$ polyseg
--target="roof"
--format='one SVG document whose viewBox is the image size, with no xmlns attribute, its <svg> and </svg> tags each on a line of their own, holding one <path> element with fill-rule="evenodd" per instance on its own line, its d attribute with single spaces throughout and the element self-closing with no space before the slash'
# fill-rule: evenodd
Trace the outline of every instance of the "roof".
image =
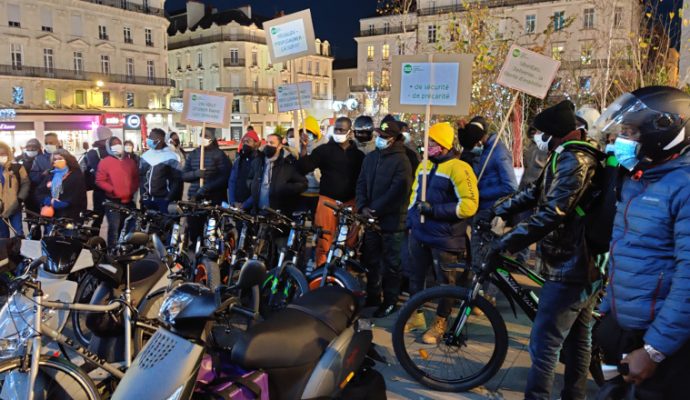
<svg viewBox="0 0 690 400">
<path fill-rule="evenodd" d="M 254 24 L 261 29 L 263 22 L 270 20 L 270 18 L 258 15 L 254 15 L 250 19 L 241 9 L 232 9 L 213 13 L 208 13 L 195 25 L 190 28 L 195 31 L 198 28 L 206 29 L 210 28 L 212 24 L 223 26 L 228 24 L 233 21 L 241 25 L 246 26 Z M 183 33 L 188 29 L 187 24 L 187 14 L 183 10 L 181 13 L 169 16 L 170 24 L 168 28 L 168 35 L 172 36 L 178 33 Z"/>
<path fill-rule="evenodd" d="M 333 70 L 348 69 L 357 67 L 357 59 L 355 58 L 349 58 L 345 59 L 335 59 L 333 62 Z"/>
</svg>

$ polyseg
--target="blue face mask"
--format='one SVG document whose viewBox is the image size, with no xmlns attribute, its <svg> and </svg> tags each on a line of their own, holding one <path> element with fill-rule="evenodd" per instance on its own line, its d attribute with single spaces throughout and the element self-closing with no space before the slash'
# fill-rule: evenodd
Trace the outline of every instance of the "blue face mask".
<svg viewBox="0 0 690 400">
<path fill-rule="evenodd" d="M 381 137 L 377 137 L 375 141 L 376 148 L 380 150 L 381 150 L 385 149 L 389 147 L 390 143 L 387 139 Z"/>
<path fill-rule="evenodd" d="M 618 137 L 614 144 L 614 154 L 620 165 L 629 170 L 632 171 L 639 162 L 637 155 L 639 148 L 640 144 L 635 141 Z"/>
<path fill-rule="evenodd" d="M 483 151 L 483 145 L 476 145 L 476 146 L 472 148 L 471 152 L 476 155 L 481 155 Z"/>
<path fill-rule="evenodd" d="M 154 141 L 153 139 L 147 138 L 146 141 L 147 147 L 150 149 L 155 149 L 155 148 L 157 145 L 158 141 Z"/>
<path fill-rule="evenodd" d="M 605 153 L 607 154 L 611 154 L 615 152 L 615 148 L 614 144 L 608 143 L 610 144 L 606 144 L 605 149 Z"/>
</svg>

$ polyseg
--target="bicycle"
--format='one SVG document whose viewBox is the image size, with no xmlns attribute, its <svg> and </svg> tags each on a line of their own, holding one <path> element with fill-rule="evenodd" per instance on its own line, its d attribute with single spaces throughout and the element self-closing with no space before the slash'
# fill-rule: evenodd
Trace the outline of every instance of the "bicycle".
<svg viewBox="0 0 690 400">
<path fill-rule="evenodd" d="M 514 273 L 528 278 L 534 285 L 541 287 L 545 282 L 543 278 L 512 258 L 502 254 L 499 265 L 483 265 L 481 271 L 477 271 L 469 288 L 454 286 L 440 286 L 427 289 L 412 296 L 400 310 L 392 332 L 393 347 L 397 358 L 406 372 L 419 382 L 435 390 L 454 392 L 464 392 L 486 383 L 500 370 L 508 351 L 508 334 L 505 322 L 497 308 L 479 294 L 485 282 L 490 282 L 497 286 L 508 300 L 515 316 L 517 317 L 516 303 L 531 321 L 536 317 L 539 299 L 531 289 L 520 284 L 515 278 Z M 425 316 L 444 314 L 448 310 L 446 331 L 436 345 L 426 345 L 420 339 L 420 330 L 406 330 L 406 325 L 414 313 L 421 312 Z M 594 350 L 589 371 L 600 386 L 604 381 L 601 369 L 601 356 Z M 490 226 L 479 224 L 473 228 L 473 235 L 480 235 L 481 241 L 479 247 L 483 247 L 495 237 Z M 486 254 L 473 254 L 483 260 Z M 458 371 L 458 364 L 462 370 L 456 375 L 450 375 Z M 435 359 L 438 350 L 441 359 Z M 594 317 L 599 319 L 599 315 L 595 310 Z M 472 313 L 475 308 L 482 313 Z M 451 269 L 462 265 L 451 265 Z"/>
</svg>

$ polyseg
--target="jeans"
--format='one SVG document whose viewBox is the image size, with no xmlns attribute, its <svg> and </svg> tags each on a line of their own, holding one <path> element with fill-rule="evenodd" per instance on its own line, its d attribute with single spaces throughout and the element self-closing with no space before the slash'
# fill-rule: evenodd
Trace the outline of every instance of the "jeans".
<svg viewBox="0 0 690 400">
<path fill-rule="evenodd" d="M 383 290 L 383 302 L 387 305 L 396 304 L 400 293 L 401 276 L 400 248 L 403 232 L 387 233 L 366 232 L 364 236 L 361 261 L 367 269 L 367 299 L 376 303 L 379 299 Z"/>
<path fill-rule="evenodd" d="M 551 399 L 555 370 L 561 352 L 565 364 L 564 383 L 561 399 L 586 399 L 586 386 L 591 354 L 592 311 L 596 297 L 596 291 L 593 285 L 547 281 L 542 288 L 539 298 L 539 308 L 532 327 L 529 348 L 532 365 L 528 374 L 525 399 Z"/>
<path fill-rule="evenodd" d="M 9 217 L 8 219 L 11 226 L 14 231 L 14 236 L 24 236 L 23 228 L 22 224 L 23 222 L 22 217 L 22 213 L 23 212 L 19 211 Z M 0 219 L 0 238 L 10 238 L 10 230 L 4 219 Z"/>
<path fill-rule="evenodd" d="M 126 216 L 122 214 L 116 209 L 108 209 L 106 213 L 107 223 L 108 221 L 107 237 L 107 241 L 108 247 L 115 247 L 118 242 L 120 233 L 123 227 L 124 219 L 125 221 Z M 131 203 L 126 204 L 122 204 L 122 206 L 130 208 L 134 205 Z M 119 203 L 119 201 L 111 200 L 111 201 Z"/>
<path fill-rule="evenodd" d="M 167 214 L 168 210 L 168 206 L 170 202 L 164 198 L 151 198 L 147 200 L 142 200 L 142 207 L 146 209 L 151 210 L 157 211 L 161 213 Z"/>
<path fill-rule="evenodd" d="M 100 229 L 103 219 L 105 215 L 105 210 L 104 203 L 107 198 L 106 198 L 105 194 L 102 190 L 98 189 L 94 189 L 92 192 L 93 202 L 93 211 L 98 214 L 98 217 L 93 220 L 92 227 Z"/>
</svg>

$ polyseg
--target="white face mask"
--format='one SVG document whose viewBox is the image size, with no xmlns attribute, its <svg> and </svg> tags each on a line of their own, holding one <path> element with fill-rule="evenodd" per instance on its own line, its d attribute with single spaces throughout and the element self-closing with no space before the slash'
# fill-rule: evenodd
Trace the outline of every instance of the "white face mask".
<svg viewBox="0 0 690 400">
<path fill-rule="evenodd" d="M 45 146 L 45 151 L 52 154 L 53 153 L 57 150 L 57 145 L 47 144 Z"/>
<path fill-rule="evenodd" d="M 288 137 L 287 142 L 289 147 L 294 148 L 298 147 L 296 145 L 295 138 L 293 137 Z"/>
<path fill-rule="evenodd" d="M 332 136 L 334 141 L 337 143 L 343 143 L 347 141 L 348 139 L 348 134 L 333 134 Z"/>
<path fill-rule="evenodd" d="M 201 142 L 204 147 L 211 145 L 212 141 L 211 139 L 207 138 L 203 138 Z"/>
<path fill-rule="evenodd" d="M 113 145 L 111 146 L 111 150 L 114 155 L 122 155 L 123 151 L 123 146 L 119 144 L 117 145 Z"/>
<path fill-rule="evenodd" d="M 548 140 L 544 141 L 543 139 L 544 133 L 542 132 L 538 132 L 540 133 L 535 134 L 533 139 L 539 150 L 546 152 L 550 151 L 549 150 L 549 143 L 552 139 L 552 136 L 549 136 Z"/>
<path fill-rule="evenodd" d="M 25 152 L 26 156 L 30 157 L 31 158 L 36 157 L 38 155 L 38 151 L 32 151 L 26 150 Z"/>
<path fill-rule="evenodd" d="M 8 156 L 0 156 L 0 164 L 4 164 L 8 162 Z"/>
<path fill-rule="evenodd" d="M 129 145 L 127 146 L 125 146 L 125 152 L 130 153 L 134 152 L 133 151 L 133 146 Z"/>
</svg>

